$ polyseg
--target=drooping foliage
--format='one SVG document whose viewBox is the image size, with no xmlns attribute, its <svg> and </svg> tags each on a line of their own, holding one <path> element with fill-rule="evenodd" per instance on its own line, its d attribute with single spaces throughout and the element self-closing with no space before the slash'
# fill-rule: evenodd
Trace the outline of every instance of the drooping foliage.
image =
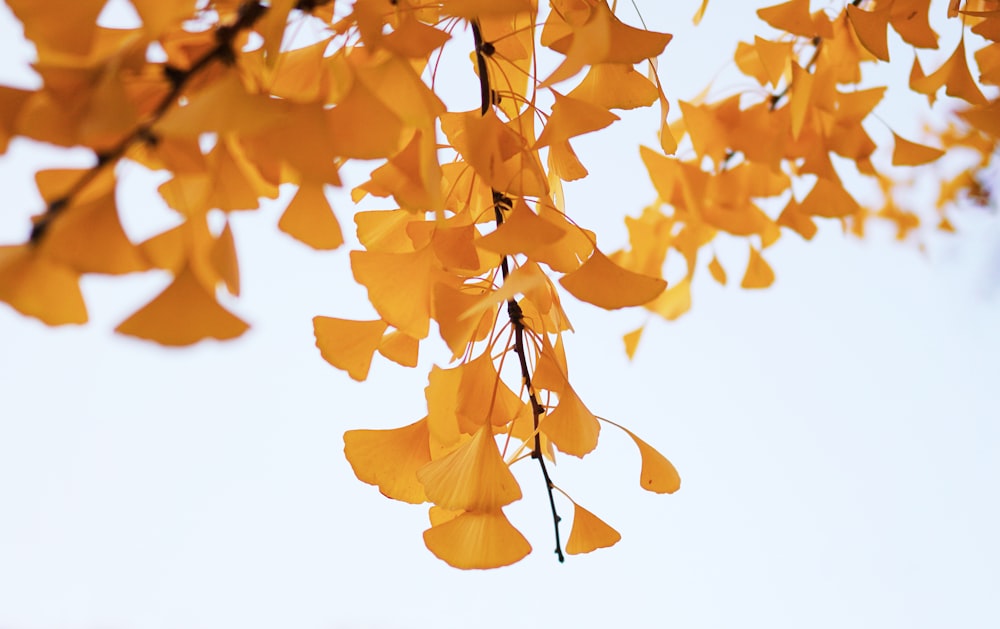
<svg viewBox="0 0 1000 629">
<path fill-rule="evenodd" d="M 926 212 L 903 204 L 911 170 L 960 149 L 976 157 L 965 170 L 936 181 L 935 225 L 947 231 L 954 200 L 987 201 L 992 191 L 977 175 L 989 167 L 1000 132 L 1000 1 L 972 0 L 943 7 L 961 36 L 948 59 L 928 73 L 916 55 L 908 62 L 909 87 L 933 103 L 941 91 L 961 103 L 950 123 L 914 139 L 896 135 L 890 163 L 882 163 L 867 129 L 886 87 L 862 81 L 865 65 L 891 63 L 887 37 L 899 37 L 912 49 L 937 49 L 930 0 L 893 0 L 817 3 L 793 0 L 757 12 L 769 34 L 737 45 L 733 61 L 758 87 L 722 98 L 675 99 L 655 68 L 673 36 L 627 24 L 606 0 L 447 0 L 425 3 L 408 0 L 129 0 L 138 20 L 134 29 L 99 25 L 108 0 L 7 1 L 37 51 L 35 90 L 0 87 L 0 151 L 15 137 L 93 151 L 91 168 L 40 171 L 35 179 L 46 206 L 23 241 L 0 247 L 0 301 L 54 326 L 87 321 L 80 276 L 166 270 L 174 279 L 164 291 L 119 324 L 117 332 L 171 346 L 239 337 L 249 325 L 219 302 L 218 291 L 240 294 L 238 251 L 227 217 L 277 197 L 280 185 L 298 188 L 277 228 L 316 250 L 336 249 L 345 241 L 325 190 L 342 184 L 339 171 L 350 160 L 377 160 L 368 180 L 352 190 L 356 202 L 367 196 L 392 199 L 395 209 L 353 212 L 360 249 L 350 253 L 350 267 L 374 309 L 372 320 L 354 321 L 329 313 L 314 318 L 316 343 L 323 359 L 364 381 L 376 353 L 403 366 L 415 367 L 422 341 L 436 333 L 452 356 L 427 374 L 424 417 L 395 430 L 348 430 L 344 451 L 358 478 L 401 502 L 431 504 L 424 540 L 431 552 L 457 568 L 491 568 L 519 561 L 532 547 L 503 511 L 523 494 L 510 468 L 521 461 L 536 460 L 555 524 L 557 555 L 588 552 L 615 544 L 621 535 L 555 485 L 548 466 L 559 454 L 583 458 L 597 447 L 602 426 L 620 428 L 637 444 L 641 488 L 658 493 L 676 492 L 681 482 L 671 462 L 632 432 L 595 414 L 570 379 L 562 335 L 573 329 L 561 303 L 568 295 L 607 310 L 639 306 L 670 320 L 688 311 L 693 274 L 719 233 L 747 240 L 749 255 L 741 286 L 767 288 L 775 275 L 762 253 L 787 231 L 811 240 L 820 221 L 833 219 L 859 235 L 873 218 L 894 221 L 901 237 L 927 219 Z M 659 199 L 636 218 L 627 218 L 629 249 L 609 252 L 563 202 L 562 185 L 589 175 L 570 143 L 579 136 L 604 130 L 633 108 L 659 107 L 660 133 L 641 153 Z M 116 205 L 119 165 L 126 161 L 167 175 L 158 192 L 176 215 L 176 226 L 138 243 L 126 236 Z M 845 183 L 845 162 L 883 191 L 881 207 L 863 205 Z M 481 106 L 461 112 L 441 100 L 442 84 L 478 93 Z M 473 75 L 448 77 L 435 73 L 442 54 L 468 55 Z M 572 529 L 563 548 L 556 500 L 561 495 L 573 505 Z M 670 250 L 684 260 L 684 274 L 667 286 L 663 268 Z M 707 269 L 723 284 L 728 273 L 714 253 Z M 641 328 L 624 337 L 629 356 L 639 343 Z M 226 217 L 220 230 L 209 219 L 213 212 Z M 702 1 L 696 21 L 712 8 Z"/>
</svg>

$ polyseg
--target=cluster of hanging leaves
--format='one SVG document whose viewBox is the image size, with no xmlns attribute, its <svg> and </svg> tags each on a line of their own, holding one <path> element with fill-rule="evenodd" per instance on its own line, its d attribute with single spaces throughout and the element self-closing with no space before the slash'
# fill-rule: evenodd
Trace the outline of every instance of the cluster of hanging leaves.
<svg viewBox="0 0 1000 629">
<path fill-rule="evenodd" d="M 871 216 L 894 220 L 904 233 L 920 219 L 891 200 L 901 178 L 875 167 L 874 144 L 862 126 L 881 96 L 882 88 L 857 89 L 861 63 L 888 62 L 886 31 L 891 27 L 914 47 L 934 48 L 938 39 L 928 25 L 929 0 L 857 2 L 835 13 L 810 11 L 809 0 L 795 0 L 759 12 L 782 35 L 738 46 L 736 63 L 767 95 L 679 103 L 681 116 L 669 122 L 667 98 L 654 64 L 672 36 L 628 25 L 602 0 L 444 0 L 428 3 L 411 0 L 129 0 L 141 23 L 133 29 L 98 25 L 107 0 L 7 1 L 37 51 L 38 90 L 0 87 L 0 153 L 14 136 L 94 152 L 91 168 L 37 172 L 36 183 L 46 206 L 23 243 L 0 246 L 0 301 L 51 325 L 85 322 L 88 314 L 79 286 L 81 275 L 167 270 L 174 278 L 166 289 L 116 327 L 123 334 L 173 346 L 239 337 L 249 325 L 219 302 L 219 291 L 240 294 L 239 264 L 228 216 L 277 197 L 280 185 L 298 188 L 278 223 L 279 229 L 315 249 L 335 249 L 343 243 L 341 228 L 325 195 L 349 160 L 378 160 L 369 180 L 352 190 L 356 202 L 367 196 L 390 199 L 394 209 L 354 212 L 360 250 L 350 252 L 350 266 L 376 313 L 370 321 L 317 316 L 313 323 L 321 356 L 356 380 L 365 380 L 375 353 L 404 366 L 416 366 L 420 344 L 436 330 L 452 359 L 428 373 L 425 416 L 399 429 L 347 431 L 344 451 L 358 478 L 399 501 L 431 504 L 424 540 L 431 552 L 457 568 L 491 568 L 520 561 L 532 548 L 503 511 L 523 495 L 511 467 L 535 460 L 548 493 L 559 557 L 614 545 L 621 535 L 555 484 L 547 466 L 559 455 L 583 457 L 596 448 L 602 425 L 624 430 L 640 451 L 640 486 L 656 493 L 674 493 L 681 480 L 668 460 L 634 433 L 592 412 L 570 382 L 562 334 L 573 330 L 561 304 L 565 294 L 607 310 L 641 305 L 671 320 L 687 309 L 698 254 L 720 232 L 751 239 L 750 262 L 742 286 L 766 287 L 774 276 L 761 254 L 787 228 L 811 239 L 819 217 L 838 218 L 857 233 Z M 641 150 L 661 202 L 629 222 L 630 250 L 605 254 L 594 233 L 573 221 L 563 203 L 562 184 L 588 175 L 570 141 L 614 124 L 619 111 L 659 105 L 659 148 Z M 897 137 L 893 163 L 904 166 L 927 163 L 956 147 L 969 148 L 987 162 L 998 137 L 997 101 L 986 98 L 979 86 L 997 84 L 999 13 L 996 0 L 981 0 L 949 9 L 973 33 L 994 42 L 975 54 L 981 73 L 978 84 L 967 66 L 965 38 L 943 67 L 927 75 L 915 60 L 910 86 L 933 100 L 940 88 L 969 104 L 955 124 L 929 139 L 940 149 Z M 167 175 L 157 192 L 176 214 L 176 225 L 138 244 L 125 235 L 116 205 L 119 165 L 127 161 Z M 480 95 L 481 107 L 458 112 L 441 100 L 435 68 L 446 48 L 468 54 L 472 73 L 447 79 Z M 886 190 L 886 205 L 875 212 L 862 208 L 844 186 L 829 155 L 849 158 Z M 947 228 L 947 204 L 962 194 L 986 194 L 968 173 L 941 184 L 940 227 Z M 669 248 L 686 260 L 685 278 L 668 289 L 662 273 Z M 563 547 L 556 498 L 573 504 L 572 528 Z M 773 219 L 755 201 L 785 195 L 784 209 Z M 320 35 L 304 44 L 293 35 L 305 24 Z M 814 186 L 799 202 L 789 191 L 800 181 Z M 544 49 L 553 71 L 539 73 L 537 55 Z M 722 263 L 713 258 L 710 273 L 725 283 Z M 221 230 L 210 225 L 210 213 L 227 217 Z M 641 329 L 625 338 L 630 356 Z"/>
<path fill-rule="evenodd" d="M 936 6 L 958 38 L 946 57 L 925 52 L 939 50 L 939 34 L 931 28 L 932 0 L 861 0 L 821 3 L 792 0 L 757 10 L 757 16 L 777 33 L 738 44 L 733 59 L 740 73 L 751 80 L 755 87 L 712 100 L 702 96 L 678 103 L 682 114 L 663 131 L 660 150 L 641 147 L 642 156 L 659 198 L 637 218 L 628 218 L 631 250 L 619 253 L 615 261 L 636 272 L 656 272 L 673 249 L 685 269 L 684 276 L 645 308 L 670 321 L 686 313 L 691 305 L 691 283 L 701 252 L 712 257 L 706 266 L 713 279 L 724 286 L 729 278 L 713 243 L 720 233 L 746 242 L 749 253 L 740 285 L 744 290 L 770 287 L 776 275 L 762 254 L 786 229 L 809 241 L 816 235 L 820 219 L 840 220 L 844 230 L 862 237 L 870 219 L 891 221 L 900 241 L 923 224 L 948 232 L 955 230 L 948 214 L 958 205 L 988 205 L 994 192 L 987 178 L 996 163 L 1000 121 L 1000 3 L 996 0 L 955 0 Z M 927 126 L 922 138 L 904 137 L 874 111 L 889 89 L 864 77 L 865 67 L 892 63 L 909 72 L 909 91 L 926 96 L 927 107 L 900 122 L 931 119 L 931 109 L 943 88 L 954 110 L 943 126 Z M 882 202 L 858 202 L 863 192 L 845 184 L 845 169 L 853 182 L 874 183 Z M 965 153 L 966 165 L 960 172 L 930 168 L 944 156 Z M 892 135 L 891 156 L 881 156 L 869 132 L 874 128 Z M 889 41 L 898 36 L 911 55 L 890 60 Z M 625 335 L 626 350 L 633 355 L 643 327 Z M 972 41 L 981 43 L 969 64 Z M 938 196 L 935 203 L 927 203 L 927 193 Z"/>
</svg>

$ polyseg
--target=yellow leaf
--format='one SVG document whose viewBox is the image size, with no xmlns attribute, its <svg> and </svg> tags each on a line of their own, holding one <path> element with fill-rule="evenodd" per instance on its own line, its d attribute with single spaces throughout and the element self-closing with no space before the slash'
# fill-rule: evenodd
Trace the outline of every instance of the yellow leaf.
<svg viewBox="0 0 1000 629">
<path fill-rule="evenodd" d="M 114 189 L 110 189 L 102 195 L 91 200 L 81 198 L 70 203 L 51 223 L 42 237 L 40 249 L 44 255 L 80 273 L 122 274 L 148 270 L 151 266 L 137 247 L 129 241 L 120 223 L 116 206 Z"/>
<path fill-rule="evenodd" d="M 651 105 L 658 100 L 658 89 L 651 81 L 635 70 L 631 64 L 619 64 L 604 63 L 593 65 L 579 85 L 570 92 L 567 96 L 587 102 L 604 109 L 632 109 Z"/>
<path fill-rule="evenodd" d="M 755 36 L 754 48 L 760 60 L 767 77 L 772 86 L 777 87 L 781 80 L 785 75 L 793 53 L 791 42 L 777 42 L 768 40 Z"/>
<path fill-rule="evenodd" d="M 776 29 L 804 37 L 809 38 L 819 35 L 810 12 L 810 0 L 792 0 L 781 4 L 767 7 L 757 10 L 758 17 Z"/>
<path fill-rule="evenodd" d="M 630 431 L 623 429 L 633 440 L 639 449 L 641 460 L 640 485 L 643 489 L 656 493 L 675 493 L 680 487 L 681 481 L 678 472 L 671 462 L 654 448 Z"/>
<path fill-rule="evenodd" d="M 836 218 L 853 215 L 859 212 L 861 208 L 851 195 L 847 192 L 839 181 L 835 182 L 825 178 L 818 178 L 813 188 L 800 205 L 799 212 L 806 215 Z"/>
<path fill-rule="evenodd" d="M 397 330 L 395 330 L 383 336 L 377 350 L 385 357 L 402 366 L 409 367 L 413 367 L 417 366 L 419 347 L 419 340 L 413 338 Z"/>
<path fill-rule="evenodd" d="M 580 554 L 587 553 L 600 548 L 605 548 L 615 545 L 621 538 L 621 534 L 589 511 L 581 507 L 574 502 L 574 512 L 572 528 L 565 549 L 567 554 Z"/>
<path fill-rule="evenodd" d="M 488 316 L 493 310 L 487 307 L 480 308 L 481 300 L 484 293 L 483 289 L 470 286 L 456 288 L 440 282 L 434 285 L 432 306 L 433 318 L 437 321 L 441 337 L 447 344 L 453 355 L 457 357 L 463 354 L 468 344 L 486 338 L 493 318 Z M 462 316 L 468 312 L 475 313 L 478 308 L 480 315 Z"/>
<path fill-rule="evenodd" d="M 249 326 L 218 303 L 212 293 L 201 284 L 190 266 L 185 266 L 168 287 L 148 304 L 133 314 L 115 329 L 119 333 L 152 341 L 168 346 L 181 346 L 190 345 L 207 338 L 226 340 L 240 336 Z"/>
<path fill-rule="evenodd" d="M 741 287 L 745 289 L 752 289 L 765 288 L 769 286 L 773 283 L 775 277 L 773 271 L 757 250 L 751 247 L 747 269 L 741 283 Z"/>
<path fill-rule="evenodd" d="M 387 253 L 367 251 L 352 251 L 350 255 L 353 273 L 356 281 L 368 289 L 369 300 L 384 320 L 401 331 L 417 339 L 426 338 L 429 329 L 431 280 L 434 257 L 430 246 L 417 251 L 406 253 Z"/>
<path fill-rule="evenodd" d="M 634 355 L 642 334 L 644 330 L 644 326 L 641 327 L 624 335 L 623 339 L 627 356 L 630 360 L 634 359 Z"/>
<path fill-rule="evenodd" d="M 667 320 L 675 320 L 691 309 L 690 276 L 671 286 L 662 293 L 653 301 L 644 306 Z"/>
<path fill-rule="evenodd" d="M 597 447 L 600 429 L 600 424 L 571 387 L 567 383 L 560 392 L 560 400 L 555 409 L 542 420 L 539 428 L 560 451 L 581 458 Z"/>
<path fill-rule="evenodd" d="M 847 15 L 862 45 L 879 60 L 889 62 L 889 56 L 887 38 L 887 32 L 890 16 L 890 9 L 888 4 L 873 11 L 865 11 L 852 4 L 847 4 L 846 9 Z"/>
<path fill-rule="evenodd" d="M 338 221 L 324 192 L 323 184 L 309 181 L 301 183 L 298 191 L 286 208 L 278 224 L 280 230 L 314 249 L 321 250 L 332 250 L 343 244 L 343 235 Z"/>
<path fill-rule="evenodd" d="M 416 471 L 431 461 L 427 420 L 423 419 L 402 428 L 386 430 L 351 430 L 344 434 L 345 454 L 357 478 L 363 482 L 377 486 L 382 494 L 390 498 L 414 504 L 424 503 L 427 499 L 423 487 L 417 479 Z"/>
<path fill-rule="evenodd" d="M 219 237 L 213 241 L 209 254 L 209 258 L 216 275 L 221 278 L 230 294 L 237 297 L 240 292 L 240 281 L 238 261 L 233 234 L 228 220 Z"/>
<path fill-rule="evenodd" d="M 501 255 L 524 254 L 531 258 L 537 259 L 546 246 L 556 243 L 566 235 L 565 230 L 534 213 L 522 200 L 515 204 L 508 218 L 494 231 L 476 241 L 476 246 Z"/>
<path fill-rule="evenodd" d="M 628 271 L 610 260 L 596 248 L 590 258 L 578 269 L 562 277 L 560 281 L 564 288 L 579 299 L 608 310 L 644 304 L 656 298 L 667 287 L 664 280 Z"/>
<path fill-rule="evenodd" d="M 427 498 L 436 505 L 451 509 L 486 512 L 498 510 L 503 506 L 520 499 L 522 495 L 518 484 L 500 454 L 490 424 L 484 424 L 474 435 L 472 439 L 445 457 L 429 462 L 417 471 L 417 478 L 424 487 Z"/>
<path fill-rule="evenodd" d="M 380 343 L 387 326 L 383 320 L 365 321 L 356 321 L 320 316 L 316 316 L 313 320 L 316 344 L 325 360 L 335 367 L 347 371 L 352 379 L 363 382 L 367 377 L 373 355 Z"/>
<path fill-rule="evenodd" d="M 495 568 L 515 563 L 531 552 L 531 546 L 521 533 L 512 526 L 501 510 L 483 513 L 467 512 L 425 531 L 423 537 L 427 548 L 436 556 L 454 567 L 464 569 L 482 569 Z"/>
<path fill-rule="evenodd" d="M 937 35 L 929 25 L 930 5 L 931 0 L 894 0 L 891 4 L 890 24 L 906 42 L 916 47 L 925 48 L 937 48 Z"/>
<path fill-rule="evenodd" d="M 928 163 L 933 161 L 944 155 L 944 151 L 909 141 L 894 133 L 893 134 L 895 141 L 892 162 L 893 166 L 914 166 Z"/>
<path fill-rule="evenodd" d="M 461 372 L 461 378 L 456 397 L 456 413 L 461 431 L 472 434 L 484 425 L 503 426 L 509 423 L 518 413 L 522 405 L 520 398 L 501 380 L 489 352 L 483 352 L 480 356 L 463 364 L 458 368 Z"/>
<path fill-rule="evenodd" d="M 345 98 L 326 114 L 330 134 L 329 139 L 335 148 L 336 153 L 343 156 L 361 159 L 373 159 L 387 157 L 395 153 L 399 147 L 404 126 L 400 118 L 359 81 L 355 81 L 350 91 Z"/>
<path fill-rule="evenodd" d="M 559 143 L 577 136 L 607 127 L 619 118 L 606 109 L 582 100 L 563 95 L 553 91 L 555 99 L 551 113 L 545 126 L 533 148 L 537 149 L 555 143 Z"/>
<path fill-rule="evenodd" d="M 79 274 L 46 258 L 34 246 L 24 245 L 0 246 L 0 299 L 24 315 L 35 317 L 48 325 L 81 324 L 87 321 L 87 310 L 78 284 Z"/>
<path fill-rule="evenodd" d="M 708 268 L 713 278 L 721 285 L 726 285 L 727 279 L 726 273 L 724 269 L 716 256 L 713 256 Z"/>
</svg>

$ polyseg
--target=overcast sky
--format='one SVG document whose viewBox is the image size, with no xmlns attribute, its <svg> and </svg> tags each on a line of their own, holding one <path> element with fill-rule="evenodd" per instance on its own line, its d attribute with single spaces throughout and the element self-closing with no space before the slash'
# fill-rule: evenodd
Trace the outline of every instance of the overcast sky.
<svg viewBox="0 0 1000 629">
<path fill-rule="evenodd" d="M 638 487 L 639 458 L 628 437 L 606 428 L 598 450 L 581 462 L 560 456 L 553 480 L 624 535 L 616 547 L 556 563 L 544 488 L 534 466 L 516 466 L 525 497 L 507 510 L 535 550 L 515 566 L 481 573 L 452 570 L 422 546 L 427 509 L 390 501 L 355 479 L 342 453 L 345 429 L 405 425 L 423 416 L 426 367 L 447 360 L 439 344 L 430 344 L 415 371 L 376 359 L 369 382 L 360 385 L 323 362 L 313 344 L 311 316 L 368 317 L 371 312 L 348 270 L 347 250 L 314 254 L 274 229 L 281 208 L 271 207 L 234 219 L 245 293 L 232 307 L 253 325 L 247 336 L 229 344 L 209 342 L 179 352 L 112 334 L 114 325 L 165 287 L 165 274 L 83 280 L 93 322 L 84 327 L 48 328 L 0 304 L 0 628 L 263 628 L 560 627 L 799 628 L 1000 627 L 1000 461 L 1000 325 L 1000 228 L 995 213 L 973 208 L 956 213 L 957 236 L 927 236 L 925 253 L 877 228 L 864 243 L 845 238 L 830 224 L 809 244 L 789 232 L 766 253 L 779 278 L 771 289 L 753 293 L 716 286 L 703 271 L 696 282 L 694 311 L 674 324 L 651 319 L 634 362 L 626 361 L 620 336 L 648 319 L 642 311 L 607 313 L 565 297 L 576 332 L 568 347 L 572 382 L 592 411 L 624 424 L 672 459 L 684 481 L 674 496 L 649 495 Z M 569 189 L 569 214 L 597 232 L 606 252 L 625 244 L 622 219 L 655 198 L 635 146 L 654 143 L 655 111 L 578 144 L 593 178 Z M 711 4 L 704 31 L 689 30 L 695 1 L 669 11 L 639 0 L 647 25 L 676 33 L 663 61 L 667 90 L 680 97 L 692 97 L 731 53 L 736 32 L 749 39 L 757 25 L 747 3 L 724 15 L 721 1 Z M 23 241 L 30 214 L 41 207 L 31 183 L 34 169 L 73 162 L 18 141 L 0 161 L 0 244 Z M 5 6 L 0 9 L 0 83 L 31 84 L 22 66 L 30 57 Z M 148 200 L 151 178 L 134 167 L 123 169 L 122 203 L 134 209 Z M 722 246 L 719 254 L 736 280 L 745 245 Z M 351 209 L 342 194 L 335 208 L 349 232 Z"/>
</svg>

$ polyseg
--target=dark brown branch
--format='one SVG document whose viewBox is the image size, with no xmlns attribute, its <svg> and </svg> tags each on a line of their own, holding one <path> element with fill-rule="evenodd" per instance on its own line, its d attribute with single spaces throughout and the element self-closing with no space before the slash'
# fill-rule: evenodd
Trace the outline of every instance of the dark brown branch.
<svg viewBox="0 0 1000 629">
<path fill-rule="evenodd" d="M 215 33 L 216 45 L 185 71 L 165 64 L 163 72 L 171 87 L 146 121 L 141 124 L 109 150 L 97 154 L 97 163 L 82 175 L 78 181 L 62 196 L 50 202 L 44 213 L 35 220 L 28 240 L 36 245 L 44 235 L 51 222 L 65 210 L 73 199 L 106 168 L 115 164 L 134 145 L 140 142 L 156 143 L 156 136 L 151 129 L 177 100 L 190 80 L 215 61 L 231 64 L 235 61 L 234 41 L 240 32 L 250 28 L 266 13 L 268 7 L 255 0 L 242 3 L 236 18 L 231 24 L 220 26 Z"/>
<path fill-rule="evenodd" d="M 515 298 L 511 297 L 507 302 L 508 317 L 514 330 L 515 347 L 524 386 L 528 393 L 533 415 L 534 440 L 531 457 L 539 462 L 549 500 L 554 526 L 556 546 L 555 552 L 561 564 L 565 559 L 561 545 L 559 524 L 561 520 L 556 507 L 554 497 L 554 486 L 549 475 L 542 452 L 539 425 L 546 408 L 539 403 L 531 381 L 531 372 L 528 366 L 524 340 L 525 330 L 522 311 Z M 492 104 L 492 92 L 489 80 L 486 59 L 493 51 L 492 43 L 484 42 L 478 22 L 473 20 L 471 24 L 475 44 L 477 65 L 480 80 L 481 94 L 481 113 L 485 116 Z M 494 189 L 492 195 L 496 225 L 501 226 L 504 220 L 504 211 L 512 209 L 512 201 L 507 195 Z M 507 254 L 501 257 L 501 272 L 505 282 L 510 272 Z"/>
</svg>

